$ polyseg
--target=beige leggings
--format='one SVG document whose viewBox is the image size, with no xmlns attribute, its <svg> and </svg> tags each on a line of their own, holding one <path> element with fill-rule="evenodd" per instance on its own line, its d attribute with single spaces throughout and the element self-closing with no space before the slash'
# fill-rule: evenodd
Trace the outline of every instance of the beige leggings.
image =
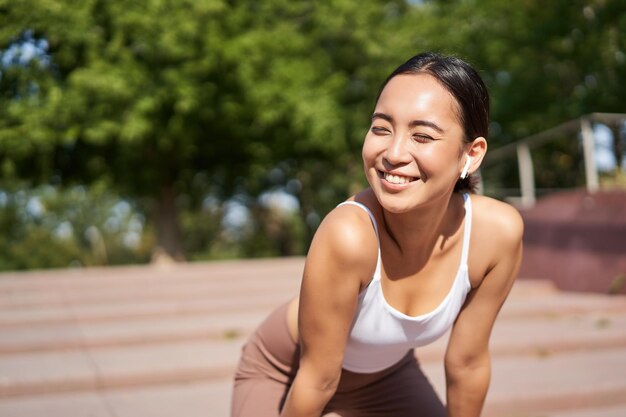
<svg viewBox="0 0 626 417">
<path fill-rule="evenodd" d="M 287 303 L 274 311 L 260 326 L 242 348 L 242 355 L 235 376 L 230 417 L 278 417 L 288 391 L 297 371 L 299 348 L 290 335 L 287 325 Z M 401 361 L 387 369 L 375 373 L 363 374 L 343 370 L 337 391 L 326 407 L 323 416 L 354 417 L 446 417 L 445 408 L 420 368 L 411 350 Z"/>
</svg>

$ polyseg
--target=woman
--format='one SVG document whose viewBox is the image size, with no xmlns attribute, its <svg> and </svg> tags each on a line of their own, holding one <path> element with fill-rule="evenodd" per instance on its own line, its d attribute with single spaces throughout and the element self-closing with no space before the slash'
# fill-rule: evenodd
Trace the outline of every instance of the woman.
<svg viewBox="0 0 626 417">
<path fill-rule="evenodd" d="M 371 416 L 479 417 L 490 381 L 489 338 L 496 316 L 511 288 L 521 259 L 523 226 L 519 214 L 512 207 L 490 198 L 466 193 L 472 189 L 471 173 L 478 169 L 487 149 L 489 102 L 487 90 L 476 71 L 460 59 L 429 53 L 416 55 L 392 73 L 381 90 L 361 152 L 369 187 L 329 212 L 316 233 L 307 256 L 299 297 L 272 313 L 245 345 L 235 380 L 232 408 L 232 417 Z M 447 406 L 443 405 L 421 371 L 412 349 L 437 339 L 451 329 L 445 359 Z"/>
</svg>

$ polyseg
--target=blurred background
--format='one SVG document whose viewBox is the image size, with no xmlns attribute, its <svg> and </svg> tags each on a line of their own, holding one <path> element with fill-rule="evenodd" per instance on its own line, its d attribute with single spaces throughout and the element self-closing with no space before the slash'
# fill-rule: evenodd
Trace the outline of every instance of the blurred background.
<svg viewBox="0 0 626 417">
<path fill-rule="evenodd" d="M 197 0 L 95 1 L 22 0 L 0 2 L 0 270 L 132 264 L 153 262 L 303 255 L 321 218 L 340 201 L 364 185 L 359 151 L 379 87 L 389 71 L 414 54 L 428 49 L 458 55 L 478 67 L 492 94 L 491 154 L 482 171 L 484 193 L 527 206 L 541 196 L 566 189 L 586 189 L 586 175 L 580 121 L 585 115 L 593 135 L 596 188 L 626 188 L 626 129 L 623 114 L 626 110 L 626 4 L 619 0 L 576 0 L 354 1 L 245 1 Z M 531 143 L 532 194 L 521 195 L 519 152 L 494 151 L 552 128 L 550 137 Z"/>
<path fill-rule="evenodd" d="M 272 308 L 297 293 L 305 252 L 322 217 L 338 203 L 365 186 L 360 151 L 380 84 L 393 69 L 415 54 L 429 49 L 462 57 L 477 68 L 491 91 L 492 109 L 488 155 L 481 168 L 480 192 L 516 205 L 525 220 L 524 257 L 518 281 L 497 322 L 492 339 L 493 377 L 484 417 L 626 417 L 626 79 L 626 0 L 142 0 L 0 0 L 0 416 L 225 417 L 228 413 L 232 374 L 242 342 Z M 445 347 L 445 338 L 417 354 L 436 389 L 445 397 L 441 360 Z"/>
</svg>

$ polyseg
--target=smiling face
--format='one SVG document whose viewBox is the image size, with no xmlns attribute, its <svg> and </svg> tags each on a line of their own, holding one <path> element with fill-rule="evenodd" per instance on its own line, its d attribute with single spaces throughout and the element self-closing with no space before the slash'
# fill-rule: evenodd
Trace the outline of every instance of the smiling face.
<svg viewBox="0 0 626 417">
<path fill-rule="evenodd" d="M 371 126 L 365 138 L 362 153 L 366 177 L 380 204 L 390 212 L 406 212 L 440 198 L 448 198 L 453 189 L 463 165 L 464 131 L 459 119 L 458 104 L 452 95 L 433 76 L 426 74 L 411 75 L 397 75 L 390 80 L 382 91 L 373 114 Z"/>
</svg>

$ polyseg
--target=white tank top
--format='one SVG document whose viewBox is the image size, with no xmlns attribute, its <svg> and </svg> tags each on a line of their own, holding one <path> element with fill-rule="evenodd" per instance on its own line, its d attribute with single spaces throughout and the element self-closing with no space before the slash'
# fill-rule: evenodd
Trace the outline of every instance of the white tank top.
<svg viewBox="0 0 626 417">
<path fill-rule="evenodd" d="M 381 286 L 381 265 L 380 240 L 378 246 L 378 260 L 373 278 L 366 288 L 360 293 L 355 317 L 352 324 L 344 355 L 343 368 L 353 372 L 364 373 L 373 373 L 387 368 L 401 360 L 409 350 L 432 342 L 447 332 L 454 322 L 471 288 L 468 273 L 467 261 L 471 228 L 471 201 L 468 194 L 463 194 L 465 209 L 465 221 L 461 260 L 455 279 L 449 292 L 442 302 L 433 311 L 417 316 L 408 316 L 388 304 L 384 297 Z M 375 218 L 366 206 L 358 202 L 348 201 L 339 205 L 352 204 L 364 209 L 370 217 L 378 238 L 378 230 Z"/>
</svg>

